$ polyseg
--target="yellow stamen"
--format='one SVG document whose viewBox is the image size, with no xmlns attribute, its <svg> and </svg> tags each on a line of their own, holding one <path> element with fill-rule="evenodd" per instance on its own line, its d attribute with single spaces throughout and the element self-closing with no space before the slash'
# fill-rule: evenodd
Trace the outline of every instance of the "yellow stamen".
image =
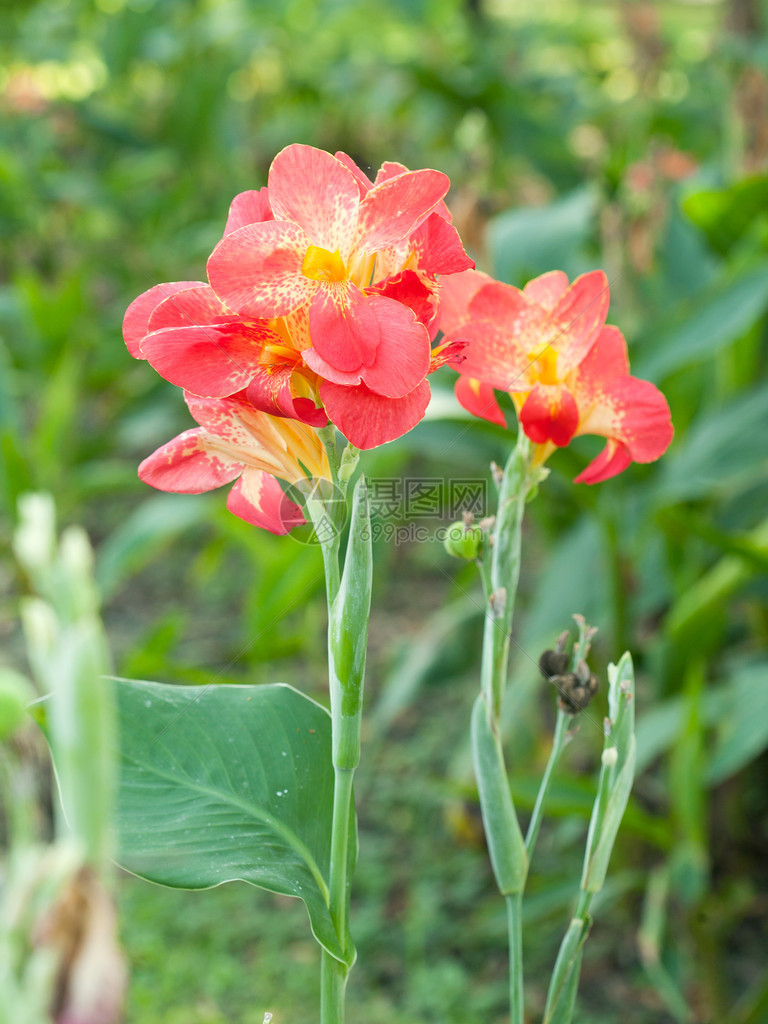
<svg viewBox="0 0 768 1024">
<path fill-rule="evenodd" d="M 307 250 L 302 267 L 302 274 L 309 279 L 324 282 L 340 282 L 346 279 L 346 269 L 340 255 L 339 249 L 332 253 L 328 250 L 318 246 L 311 245 Z"/>
</svg>

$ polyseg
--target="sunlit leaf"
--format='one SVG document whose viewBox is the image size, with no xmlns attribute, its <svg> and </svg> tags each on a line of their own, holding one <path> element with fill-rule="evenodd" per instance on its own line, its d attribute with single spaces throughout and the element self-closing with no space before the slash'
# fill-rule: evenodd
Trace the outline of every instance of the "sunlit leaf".
<svg viewBox="0 0 768 1024">
<path fill-rule="evenodd" d="M 328 892 L 333 784 L 329 715 L 321 706 L 286 685 L 188 687 L 127 680 L 117 680 L 122 753 L 117 819 L 121 865 L 139 876 L 175 888 L 201 889 L 240 879 L 275 892 L 297 897 L 305 902 L 313 931 L 319 942 L 340 960 L 343 956 L 329 912 Z"/>
</svg>

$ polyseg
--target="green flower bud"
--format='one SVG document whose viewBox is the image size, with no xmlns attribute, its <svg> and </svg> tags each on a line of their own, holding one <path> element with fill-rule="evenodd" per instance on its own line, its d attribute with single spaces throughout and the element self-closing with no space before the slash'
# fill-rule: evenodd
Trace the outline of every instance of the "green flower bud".
<svg viewBox="0 0 768 1024">
<path fill-rule="evenodd" d="M 447 553 L 453 557 L 469 560 L 477 558 L 481 552 L 483 537 L 483 531 L 476 526 L 466 525 L 462 520 L 451 525 L 448 529 L 443 543 Z"/>
</svg>

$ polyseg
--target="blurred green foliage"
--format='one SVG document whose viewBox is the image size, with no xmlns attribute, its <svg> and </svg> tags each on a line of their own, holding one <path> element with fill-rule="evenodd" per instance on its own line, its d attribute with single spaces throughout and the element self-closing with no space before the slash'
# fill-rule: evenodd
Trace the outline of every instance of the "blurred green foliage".
<svg viewBox="0 0 768 1024">
<path fill-rule="evenodd" d="M 97 569 L 119 674 L 190 683 L 285 680 L 322 696 L 324 647 L 319 551 L 259 533 L 226 513 L 221 496 L 187 497 L 150 494 L 134 475 L 139 460 L 190 422 L 177 391 L 127 355 L 120 338 L 121 315 L 131 298 L 158 281 L 200 279 L 235 192 L 264 184 L 273 153 L 295 140 L 347 152 L 374 169 L 385 158 L 449 172 L 456 222 L 480 266 L 515 284 L 557 266 L 572 274 L 603 265 L 612 281 L 611 316 L 626 332 L 634 371 L 663 387 L 672 408 L 677 437 L 667 457 L 593 489 L 570 484 L 596 449 L 587 437 L 551 459 L 553 472 L 530 511 L 508 718 L 516 802 L 530 808 L 546 753 L 553 710 L 534 663 L 577 610 L 599 625 L 598 669 L 628 646 L 638 668 L 639 775 L 603 897 L 610 905 L 584 954 L 582 1005 L 590 1022 L 724 1021 L 757 1024 L 767 1019 L 768 993 L 760 935 L 766 907 L 766 750 L 768 502 L 768 42 L 766 0 L 673 3 L 480 0 L 397 0 L 386 7 L 362 0 L 12 0 L 0 9 L 0 532 L 7 550 L 18 493 L 37 488 L 53 492 L 63 522 L 81 522 L 97 542 Z M 353 924 L 362 959 L 352 981 L 350 1014 L 375 1024 L 503 1020 L 503 926 L 478 832 L 464 740 L 477 666 L 479 601 L 471 568 L 456 567 L 436 544 L 379 545 L 371 631 L 370 734 L 359 790 L 362 854 Z M 226 1019 L 307 1019 L 315 997 L 299 908 L 276 915 L 264 897 L 234 889 L 197 894 L 192 901 L 127 885 L 123 932 L 134 961 L 131 1022 L 216 1024 Z M 570 748 L 556 781 L 528 906 L 532 1013 L 540 1012 L 548 975 L 593 794 L 584 768 L 600 755 L 599 707 Z M 484 476 L 490 459 L 503 461 L 511 439 L 495 428 L 451 417 L 434 418 L 366 461 L 372 476 Z M 21 581 L 8 554 L 0 563 L 0 626 L 7 638 L 4 661 L 23 664 L 16 610 Z M 437 411 L 449 409 L 450 373 L 436 377 Z"/>
</svg>

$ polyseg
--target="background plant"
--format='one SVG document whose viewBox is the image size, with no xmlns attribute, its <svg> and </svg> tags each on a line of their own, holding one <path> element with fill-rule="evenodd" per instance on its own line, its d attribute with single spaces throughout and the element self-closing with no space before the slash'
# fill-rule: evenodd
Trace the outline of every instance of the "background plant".
<svg viewBox="0 0 768 1024">
<path fill-rule="evenodd" d="M 185 425 L 165 386 L 130 361 L 118 336 L 125 302 L 175 268 L 192 275 L 215 241 L 232 194 L 264 183 L 272 154 L 292 140 L 345 150 L 372 166 L 395 155 L 410 167 L 439 166 L 455 181 L 461 231 L 481 265 L 513 284 L 558 265 L 571 275 L 598 265 L 608 270 L 616 314 L 630 342 L 633 371 L 663 387 L 674 411 L 677 439 L 663 462 L 591 491 L 569 483 L 594 452 L 587 438 L 558 455 L 525 540 L 531 568 L 523 573 L 508 725 L 517 751 L 515 800 L 522 813 L 533 804 L 551 708 L 533 663 L 578 610 L 602 626 L 594 651 L 601 673 L 611 652 L 631 648 L 637 669 L 638 777 L 583 968 L 582 1005 L 590 1020 L 612 1022 L 621 1000 L 627 1021 L 761 1019 L 767 997 L 759 937 L 765 914 L 765 619 L 768 245 L 765 214 L 765 4 L 455 4 L 259 3 L 50 0 L 7 4 L 0 13 L 2 116 L 0 131 L 0 494 L 4 548 L 8 551 L 17 494 L 31 486 L 53 490 L 63 523 L 83 522 L 97 543 L 97 567 L 118 674 L 183 682 L 298 680 L 319 697 L 324 654 L 320 552 L 258 535 L 226 514 L 217 495 L 192 499 L 148 493 L 135 479 L 136 462 Z M 365 994 L 368 1020 L 439 1021 L 504 1019 L 503 924 L 478 838 L 463 732 L 476 668 L 462 652 L 475 649 L 481 618 L 470 583 L 434 545 L 376 549 L 378 587 L 370 667 L 371 755 L 358 783 L 364 856 L 356 880 L 360 970 L 350 990 L 350 1018 Z M 130 1020 L 216 1024 L 232 1015 L 261 1024 L 264 1008 L 299 1019 L 315 1004 L 315 970 L 299 907 L 274 908 L 239 889 L 145 897 L 128 881 L 123 890 L 123 936 L 134 966 Z M 581 768 L 599 758 L 600 738 L 582 729 L 551 789 L 556 825 L 542 833 L 527 912 L 539 939 L 528 960 L 531 977 L 546 978 L 564 912 L 593 793 Z M 435 476 L 448 458 L 463 476 L 483 475 L 490 460 L 503 461 L 508 441 L 494 429 L 434 420 L 375 458 L 378 476 Z M 8 552 L 0 570 L 5 662 L 24 665 L 15 601 L 24 586 Z M 431 769 L 416 788 L 411 769 L 416 749 Z M 254 970 L 263 984 L 264 1007 L 250 1006 Z M 446 573 L 456 580 L 445 610 Z M 434 844 L 450 852 L 436 864 Z"/>
</svg>

